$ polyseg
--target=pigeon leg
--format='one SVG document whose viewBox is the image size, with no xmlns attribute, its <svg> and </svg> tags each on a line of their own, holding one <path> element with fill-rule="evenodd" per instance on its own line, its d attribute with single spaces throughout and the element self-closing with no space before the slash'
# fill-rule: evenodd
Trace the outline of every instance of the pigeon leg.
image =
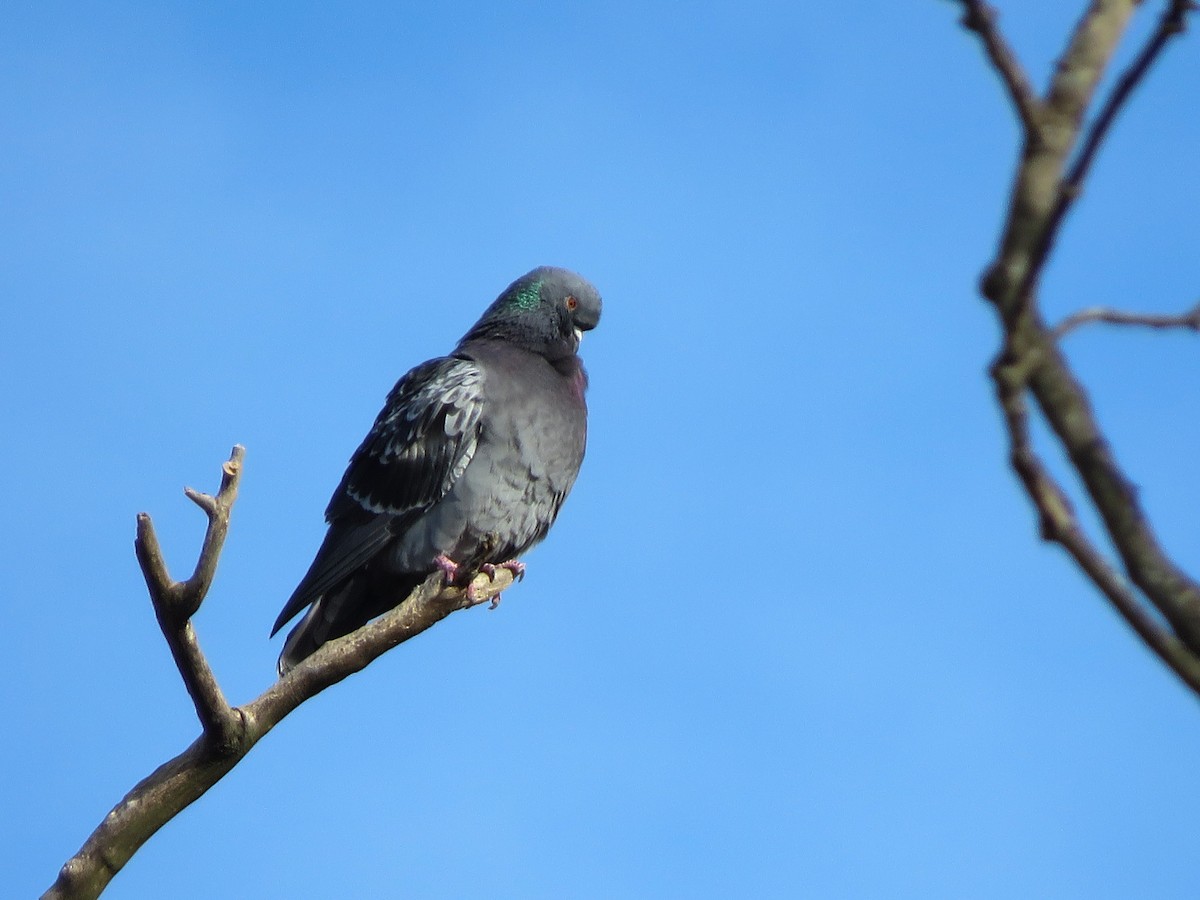
<svg viewBox="0 0 1200 900">
<path fill-rule="evenodd" d="M 444 573 L 445 584 L 449 585 L 454 583 L 458 577 L 462 567 L 444 553 L 440 553 L 434 560 L 434 564 Z M 473 579 L 466 587 L 466 597 L 473 606 L 485 601 L 479 596 Z M 495 607 L 498 603 L 498 597 L 493 600 L 491 609 Z M 494 568 L 488 572 L 490 578 L 494 571 Z"/>
<path fill-rule="evenodd" d="M 436 567 L 440 569 L 444 573 L 445 579 L 445 583 L 448 585 L 452 584 L 458 576 L 459 568 L 458 564 L 444 553 L 440 553 L 433 561 Z"/>
<path fill-rule="evenodd" d="M 446 585 L 451 585 L 457 579 L 461 566 L 442 552 L 434 560 L 434 564 L 443 571 Z M 476 605 L 484 601 L 478 596 L 473 579 L 466 587 L 466 596 L 472 605 Z M 493 602 L 491 608 L 495 608 L 498 602 L 498 596 Z"/>
</svg>

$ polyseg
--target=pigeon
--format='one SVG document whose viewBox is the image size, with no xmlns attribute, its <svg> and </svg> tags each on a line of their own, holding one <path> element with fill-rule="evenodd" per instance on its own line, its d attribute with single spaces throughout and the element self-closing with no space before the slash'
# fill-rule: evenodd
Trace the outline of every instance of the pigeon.
<svg viewBox="0 0 1200 900">
<path fill-rule="evenodd" d="M 516 559 L 546 536 L 576 479 L 585 453 L 588 377 L 577 352 L 584 332 L 597 326 L 603 303 L 595 287 L 573 271 L 541 266 L 516 280 L 491 304 L 450 355 L 419 364 L 399 380 L 348 467 L 327 508 L 328 532 L 310 567 L 277 618 L 271 636 L 307 607 L 307 612 L 288 635 L 277 665 L 281 677 L 328 641 L 346 635 L 403 602 L 410 592 L 440 567 L 448 580 L 503 566 L 522 576 L 525 567 Z"/>
</svg>

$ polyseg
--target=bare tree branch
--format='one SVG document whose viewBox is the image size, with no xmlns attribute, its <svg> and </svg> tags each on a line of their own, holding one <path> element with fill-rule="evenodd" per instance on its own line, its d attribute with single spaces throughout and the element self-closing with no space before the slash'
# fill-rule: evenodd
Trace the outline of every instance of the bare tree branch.
<svg viewBox="0 0 1200 900">
<path fill-rule="evenodd" d="M 1101 322 L 1110 324 L 1142 326 L 1157 329 L 1169 329 L 1182 328 L 1200 332 L 1200 303 L 1187 312 L 1176 315 L 1130 313 L 1104 307 L 1091 307 L 1073 313 L 1053 329 L 1053 336 L 1060 339 L 1067 334 L 1086 324 Z"/>
<path fill-rule="evenodd" d="M 1163 11 L 1157 27 L 1133 61 L 1120 76 L 1088 130 L 1081 146 L 1060 188 L 1055 206 L 1045 231 L 1045 237 L 1031 271 L 1035 280 L 1043 265 L 1063 220 L 1070 207 L 1082 192 L 1083 184 L 1100 149 L 1118 115 L 1137 86 L 1141 83 L 1172 37 L 1182 34 L 1186 27 L 1186 14 L 1196 6 L 1191 0 L 1170 0 Z M 1107 59 L 1099 62 L 1096 68 L 1102 72 Z"/>
<path fill-rule="evenodd" d="M 1187 13 L 1197 7 L 1193 0 L 1171 0 L 1164 10 L 1157 27 L 1135 59 L 1122 74 L 1090 128 L 1081 149 L 1066 178 L 1066 196 L 1075 196 L 1087 176 L 1097 153 L 1116 117 L 1134 90 L 1145 77 L 1171 38 L 1185 31 Z"/>
<path fill-rule="evenodd" d="M 992 367 L 992 376 L 1009 435 L 1011 464 L 1039 514 L 1043 538 L 1060 543 L 1136 632 L 1196 693 L 1200 695 L 1200 586 L 1171 560 L 1161 546 L 1134 487 L 1118 463 L 1096 419 L 1088 397 L 1057 345 L 1057 338 L 1086 321 L 1107 321 L 1163 327 L 1198 327 L 1200 310 L 1183 317 L 1134 316 L 1107 310 L 1085 310 L 1069 318 L 1052 332 L 1044 325 L 1037 307 L 1037 283 L 1071 203 L 1081 190 L 1096 155 L 1120 110 L 1159 56 L 1171 36 L 1183 31 L 1192 3 L 1170 0 L 1152 37 L 1117 82 L 1080 144 L 1082 127 L 1096 89 L 1135 8 L 1138 0 L 1092 0 L 1071 36 L 1044 99 L 1038 101 L 1039 116 L 1025 118 L 1021 156 L 998 249 L 981 282 L 981 292 L 996 308 L 1006 337 L 1001 362 Z M 1136 591 L 1132 589 L 1090 541 L 1078 523 L 1064 489 L 1054 481 L 1029 444 L 1025 396 L 1031 396 L 1075 468 Z M 1013 82 L 1013 59 L 989 52 L 989 58 L 1007 84 Z M 992 19 L 984 16 L 981 34 L 999 47 L 1004 45 Z M 1147 600 L 1158 610 L 1169 631 L 1145 605 Z"/>
<path fill-rule="evenodd" d="M 1078 139 L 1087 107 L 1133 11 L 1137 0 L 1093 0 L 1077 27 L 1059 63 L 1035 126 L 1025 128 L 1021 162 L 1016 177 L 999 253 L 983 279 L 983 292 L 1007 321 L 1016 317 L 1031 301 L 1043 264 L 1052 246 L 1062 216 L 1055 217 L 1067 161 Z"/>
<path fill-rule="evenodd" d="M 220 748 L 233 747 L 242 724 L 240 719 L 231 709 L 201 650 L 190 619 L 197 611 L 211 584 L 228 529 L 229 513 L 236 496 L 244 458 L 244 447 L 234 446 L 229 460 L 224 464 L 221 487 L 215 497 L 186 488 L 184 493 L 206 512 L 209 523 L 193 575 L 186 582 L 175 582 L 170 578 L 150 517 L 144 513 L 138 515 L 135 551 L 144 575 L 158 622 L 195 707 L 206 738 Z"/>
<path fill-rule="evenodd" d="M 1117 462 L 1108 442 L 1097 422 L 1084 389 L 1075 378 L 1049 332 L 1038 324 L 1036 328 L 1024 324 L 1017 340 L 1041 360 L 1030 373 L 1029 388 L 1082 480 L 1131 579 L 1168 621 L 1178 636 L 1193 652 L 1200 653 L 1200 586 L 1167 557 L 1141 504 L 1135 487 Z"/>
<path fill-rule="evenodd" d="M 996 24 L 997 14 L 991 6 L 982 0 L 959 0 L 963 10 L 962 25 L 979 36 L 988 57 L 1003 82 L 1019 119 L 1027 130 L 1035 128 L 1041 105 L 1029 81 L 1028 77 L 1013 51 L 1001 34 Z"/>
<path fill-rule="evenodd" d="M 1200 694 L 1200 659 L 1149 613 L 1121 575 L 1088 538 L 1079 524 L 1067 493 L 1053 477 L 1033 448 L 1029 433 L 1025 394 L 1028 374 L 1009 362 L 1007 353 L 991 368 L 1010 443 L 1010 462 L 1039 513 L 1041 535 L 1044 540 L 1060 544 L 1100 589 L 1118 612 L 1150 648 L 1194 691 Z"/>
<path fill-rule="evenodd" d="M 66 863 L 42 900 L 80 900 L 97 897 L 136 851 L 160 828 L 219 781 L 280 721 L 306 700 L 362 669 L 389 649 L 420 633 L 455 612 L 496 598 L 514 582 L 513 571 L 499 566 L 493 574 L 477 573 L 468 586 L 446 586 L 441 571 L 432 575 L 395 609 L 349 635 L 327 643 L 247 705 L 229 708 L 197 641 L 189 619 L 197 611 L 211 585 L 223 544 L 242 468 L 243 449 L 239 445 L 225 465 L 221 488 L 215 497 L 188 490 L 188 495 L 209 515 L 209 526 L 193 577 L 184 583 L 170 580 L 149 515 L 139 514 L 136 548 L 161 627 L 199 715 L 204 731 L 188 748 L 137 784 L 106 816 L 77 853 Z"/>
</svg>

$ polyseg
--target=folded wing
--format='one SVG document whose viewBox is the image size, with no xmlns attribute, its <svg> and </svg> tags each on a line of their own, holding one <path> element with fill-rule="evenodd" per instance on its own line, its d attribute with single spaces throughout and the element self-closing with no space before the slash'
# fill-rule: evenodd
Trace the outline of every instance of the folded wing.
<svg viewBox="0 0 1200 900">
<path fill-rule="evenodd" d="M 277 618 L 272 635 L 299 612 L 350 578 L 447 493 L 471 461 L 478 444 L 483 406 L 483 371 L 469 358 L 453 356 L 432 360 L 413 369 L 397 383 L 363 443 L 353 455 L 348 468 L 325 513 L 330 529 L 310 568 Z"/>
</svg>

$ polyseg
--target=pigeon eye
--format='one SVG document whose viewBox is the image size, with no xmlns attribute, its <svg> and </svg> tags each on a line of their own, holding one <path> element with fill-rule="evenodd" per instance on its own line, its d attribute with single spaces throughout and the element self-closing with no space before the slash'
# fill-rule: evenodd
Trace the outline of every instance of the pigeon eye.
<svg viewBox="0 0 1200 900">
<path fill-rule="evenodd" d="M 566 308 L 570 311 L 576 310 L 578 303 L 577 299 L 573 295 L 568 295 L 565 301 Z"/>
</svg>

